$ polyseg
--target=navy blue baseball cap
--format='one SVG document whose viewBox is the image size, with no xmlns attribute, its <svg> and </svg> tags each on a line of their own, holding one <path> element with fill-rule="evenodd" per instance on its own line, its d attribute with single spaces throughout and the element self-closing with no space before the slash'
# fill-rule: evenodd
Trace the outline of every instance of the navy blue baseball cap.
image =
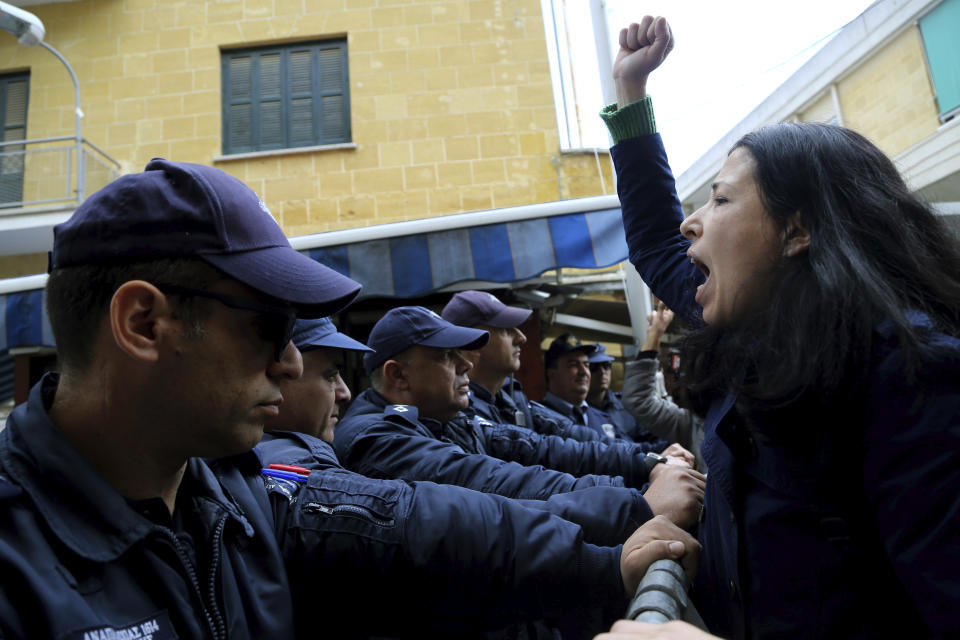
<svg viewBox="0 0 960 640">
<path fill-rule="evenodd" d="M 532 310 L 508 306 L 504 304 L 497 298 L 488 292 L 468 290 L 456 294 L 447 304 L 442 311 L 441 316 L 452 324 L 469 327 L 481 325 L 507 329 L 517 327 L 530 317 Z"/>
<path fill-rule="evenodd" d="M 317 319 L 298 319 L 294 326 L 292 340 L 299 351 L 306 352 L 322 347 L 343 349 L 355 351 L 371 352 L 373 350 L 360 342 L 355 340 L 344 334 L 340 333 L 329 318 L 321 318 Z"/>
<path fill-rule="evenodd" d="M 418 306 L 408 306 L 391 309 L 374 325 L 367 343 L 375 352 L 364 355 L 364 367 L 368 375 L 389 359 L 416 345 L 441 348 L 451 348 L 472 350 L 482 348 L 489 339 L 489 333 L 485 331 L 453 325 L 431 310 Z"/>
<path fill-rule="evenodd" d="M 573 352 L 581 352 L 585 354 L 589 357 L 596 351 L 596 344 L 583 344 L 579 338 L 570 333 L 564 333 L 552 341 L 544 356 L 544 363 L 546 368 L 551 368 L 554 363 L 560 356 Z"/>
<path fill-rule="evenodd" d="M 617 359 L 607 354 L 605 346 L 599 342 L 594 345 L 595 350 L 588 358 L 588 362 L 592 364 L 595 363 L 611 362 Z"/>
<path fill-rule="evenodd" d="M 294 250 L 262 200 L 244 183 L 218 169 L 198 164 L 175 162 L 155 158 L 139 173 L 122 176 L 92 195 L 80 205 L 70 219 L 54 228 L 54 245 L 50 257 L 50 269 L 93 264 L 119 264 L 164 258 L 189 257 L 201 259 L 242 283 L 266 295 L 296 306 L 303 317 L 322 317 L 344 308 L 360 293 L 360 284 Z"/>
</svg>

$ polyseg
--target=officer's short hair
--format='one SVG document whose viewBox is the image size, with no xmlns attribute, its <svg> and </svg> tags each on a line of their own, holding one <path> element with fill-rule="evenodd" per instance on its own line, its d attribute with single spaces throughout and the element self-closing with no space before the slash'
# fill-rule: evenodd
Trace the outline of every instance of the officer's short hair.
<svg viewBox="0 0 960 640">
<path fill-rule="evenodd" d="M 218 281 L 228 277 L 223 272 L 199 259 L 185 258 L 164 258 L 118 265 L 80 265 L 51 270 L 46 287 L 48 316 L 57 346 L 58 356 L 61 366 L 83 371 L 90 363 L 97 332 L 108 310 L 111 299 L 118 288 L 127 281 L 142 280 L 156 284 L 169 284 L 199 288 L 207 288 Z M 197 298 L 172 296 L 176 301 L 176 311 L 189 333 L 196 337 L 202 335 L 203 307 L 196 304 Z"/>
</svg>

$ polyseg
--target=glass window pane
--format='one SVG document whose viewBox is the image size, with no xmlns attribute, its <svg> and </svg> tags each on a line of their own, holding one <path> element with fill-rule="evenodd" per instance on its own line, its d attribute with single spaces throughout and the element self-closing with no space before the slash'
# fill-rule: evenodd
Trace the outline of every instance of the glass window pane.
<svg viewBox="0 0 960 640">
<path fill-rule="evenodd" d="M 927 54 L 931 76 L 936 94 L 940 114 L 946 114 L 960 106 L 960 36 L 960 0 L 946 0 L 920 20 L 920 28 Z"/>
</svg>

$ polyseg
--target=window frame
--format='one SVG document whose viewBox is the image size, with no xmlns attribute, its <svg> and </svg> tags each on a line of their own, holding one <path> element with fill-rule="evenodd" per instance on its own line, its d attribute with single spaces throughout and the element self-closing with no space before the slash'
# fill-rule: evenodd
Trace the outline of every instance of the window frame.
<svg viewBox="0 0 960 640">
<path fill-rule="evenodd" d="M 960 102 L 954 97 L 954 103 L 948 106 L 943 106 L 943 83 L 951 79 L 945 76 L 939 78 L 935 70 L 935 65 L 931 59 L 929 39 L 931 35 L 942 36 L 936 29 L 934 34 L 925 31 L 926 25 L 925 21 L 930 19 L 932 15 L 940 11 L 960 11 L 960 0 L 943 0 L 930 7 L 916 19 L 916 27 L 919 33 L 924 56 L 924 61 L 931 88 L 933 92 L 939 119 L 942 124 L 960 115 Z M 951 87 L 951 91 L 955 95 L 960 92 L 960 87 Z M 952 44 L 956 51 L 960 51 L 960 45 L 953 40 Z M 949 13 L 946 17 L 950 17 Z"/>
<path fill-rule="evenodd" d="M 339 38 L 221 50 L 222 150 L 224 156 L 292 150 L 321 146 L 352 144 L 348 58 L 346 38 Z M 311 121 L 312 129 L 309 140 L 291 141 L 292 135 L 291 119 L 293 101 L 305 97 L 311 98 Z M 290 54 L 309 51 L 311 64 L 310 77 L 310 92 L 291 92 Z M 263 58 L 271 55 L 280 55 L 280 73 L 279 94 L 264 97 L 262 92 L 260 71 Z M 264 143 L 262 139 L 262 105 L 270 102 L 280 102 L 280 141 Z M 250 57 L 250 93 L 248 98 L 235 98 L 232 94 L 232 60 Z M 250 134 L 248 144 L 234 144 L 231 135 L 233 106 L 250 103 Z M 338 122 L 344 135 L 334 137 L 325 135 L 324 126 L 323 97 L 341 96 L 341 115 Z M 322 85 L 321 51 L 339 51 L 339 86 L 337 90 L 324 89 Z"/>
<path fill-rule="evenodd" d="M 25 144 L 27 140 L 27 127 L 29 112 L 31 74 L 28 70 L 0 74 L 0 141 L 6 142 L 6 132 L 11 129 L 22 129 L 24 135 L 19 139 L 24 142 L 19 145 L 13 144 L 5 146 L 0 146 L 0 151 L 25 151 Z M 0 207 L 19 206 L 23 203 L 23 186 L 25 171 L 25 155 L 20 155 L 19 171 L 6 171 L 9 164 L 17 164 L 8 162 L 8 158 L 0 156 Z M 8 123 L 7 104 L 8 90 L 11 82 L 25 82 L 25 89 L 23 107 L 23 122 L 12 125 Z M 17 191 L 16 197 L 4 198 L 3 190 L 12 187 Z M 12 139 L 8 142 L 18 142 Z"/>
</svg>

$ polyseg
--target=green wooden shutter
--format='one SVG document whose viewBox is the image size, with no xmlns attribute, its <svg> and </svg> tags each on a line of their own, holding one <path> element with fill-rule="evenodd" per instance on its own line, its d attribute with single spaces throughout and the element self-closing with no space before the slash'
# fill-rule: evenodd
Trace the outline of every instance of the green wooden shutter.
<svg viewBox="0 0 960 640">
<path fill-rule="evenodd" d="M 350 128 L 346 46 L 345 40 L 311 44 L 226 52 L 223 57 L 223 149 L 225 154 L 337 143 L 350 141 Z"/>
<path fill-rule="evenodd" d="M 0 132 L 3 142 L 17 141 L 26 139 L 27 108 L 29 84 L 29 76 L 19 74 L 0 78 Z M 0 203 L 19 203 L 23 198 L 24 156 L 25 145 L 6 145 L 0 148 Z"/>
<path fill-rule="evenodd" d="M 936 94 L 939 113 L 942 117 L 960 108 L 960 0 L 945 0 L 919 21 L 920 28 L 926 50 L 930 72 Z"/>
</svg>

